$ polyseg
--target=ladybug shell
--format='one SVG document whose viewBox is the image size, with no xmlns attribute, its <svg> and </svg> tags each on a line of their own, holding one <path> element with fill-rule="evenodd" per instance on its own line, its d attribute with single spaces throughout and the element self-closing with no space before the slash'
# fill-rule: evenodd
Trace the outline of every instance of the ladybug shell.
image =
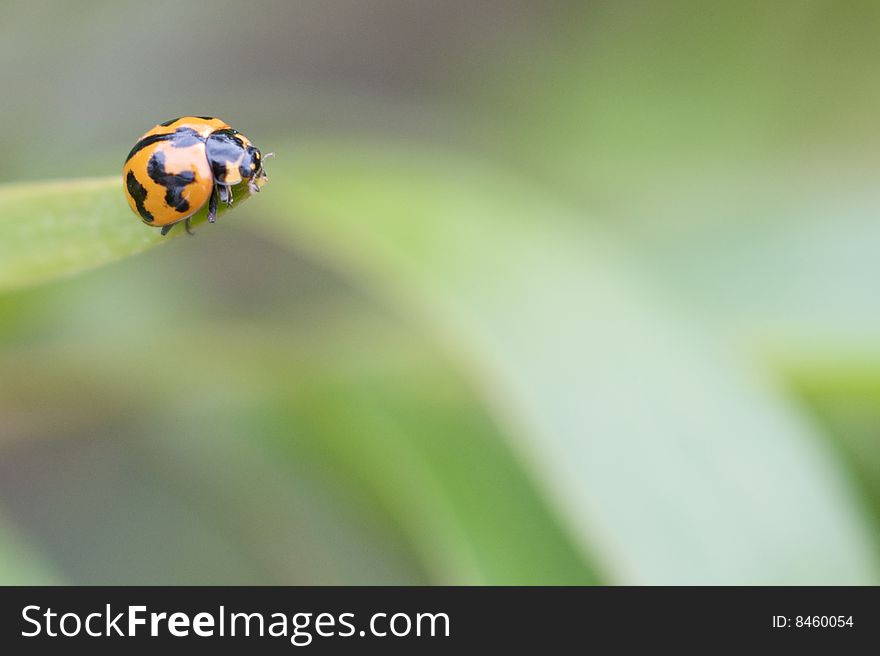
<svg viewBox="0 0 880 656">
<path fill-rule="evenodd" d="M 212 171 L 207 158 L 205 140 L 215 131 L 229 129 L 228 125 L 219 119 L 208 117 L 183 117 L 157 125 L 142 136 L 132 149 L 123 167 L 123 182 L 128 204 L 150 226 L 166 226 L 190 217 L 207 203 L 213 190 L 214 181 Z"/>
</svg>

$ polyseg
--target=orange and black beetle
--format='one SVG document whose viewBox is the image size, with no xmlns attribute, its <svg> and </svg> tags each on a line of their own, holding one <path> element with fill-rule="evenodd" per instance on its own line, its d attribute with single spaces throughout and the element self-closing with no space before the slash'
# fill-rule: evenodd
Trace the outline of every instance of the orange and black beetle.
<svg viewBox="0 0 880 656">
<path fill-rule="evenodd" d="M 178 222 L 184 221 L 188 232 L 191 217 L 208 203 L 208 222 L 216 221 L 218 202 L 233 204 L 232 187 L 246 181 L 251 193 L 258 192 L 268 179 L 263 167 L 261 153 L 247 138 L 218 118 L 186 116 L 161 123 L 143 135 L 130 151 L 123 168 L 123 180 L 126 197 L 131 208 L 148 226 L 161 227 L 163 236 Z"/>
</svg>

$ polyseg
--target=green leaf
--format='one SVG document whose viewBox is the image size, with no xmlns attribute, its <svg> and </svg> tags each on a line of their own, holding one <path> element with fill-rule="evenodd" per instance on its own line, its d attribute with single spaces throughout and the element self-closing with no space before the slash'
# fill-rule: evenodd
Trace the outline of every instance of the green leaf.
<svg viewBox="0 0 880 656">
<path fill-rule="evenodd" d="M 808 406 L 836 440 L 836 444 L 849 464 L 855 481 L 859 484 L 871 506 L 875 529 L 880 533 L 880 474 L 880 444 L 877 439 L 880 422 L 880 354 L 876 350 L 843 357 L 839 350 L 830 359 L 814 353 L 812 361 L 802 357 L 781 365 L 795 390 L 801 394 Z"/>
<path fill-rule="evenodd" d="M 430 149 L 297 144 L 298 165 L 280 161 L 274 166 L 272 204 L 279 216 L 272 233 L 315 248 L 317 252 L 419 313 L 476 380 L 538 482 L 587 550 L 594 551 L 611 581 L 631 583 L 865 583 L 877 581 L 876 552 L 859 505 L 840 465 L 799 410 L 725 343 L 668 308 L 673 307 L 596 226 L 563 202 L 496 166 Z"/>
<path fill-rule="evenodd" d="M 157 536 L 172 530 L 183 537 L 175 571 L 187 580 L 203 581 L 221 556 L 237 567 L 208 581 L 238 581 L 244 561 L 250 578 L 316 584 L 360 583 L 515 584 L 595 584 L 597 577 L 469 390 L 430 344 L 399 324 L 350 309 L 341 316 L 321 312 L 304 326 L 240 326 L 219 319 L 207 324 L 178 324 L 179 333 L 168 334 L 150 325 L 151 311 L 135 322 L 147 329 L 112 348 L 116 353 L 141 354 L 106 359 L 106 340 L 94 335 L 3 360 L 10 369 L 35 370 L 57 386 L 50 405 L 59 413 L 80 370 L 89 369 L 90 391 L 55 421 L 67 422 L 77 407 L 95 407 L 126 398 L 121 407 L 105 407 L 99 416 L 126 415 L 144 438 L 108 439 L 95 480 L 110 466 L 109 481 L 93 480 L 82 494 L 44 501 L 49 524 L 92 507 L 85 501 L 113 484 L 114 468 L 125 471 L 132 482 L 104 508 L 112 523 L 90 517 L 90 535 L 105 535 L 102 546 L 130 551 L 133 543 L 144 544 L 142 517 L 162 516 Z M 126 582 L 124 570 L 96 567 L 109 555 L 82 538 L 74 521 L 66 523 L 74 535 L 63 540 L 63 556 L 78 563 L 77 574 L 106 582 Z M 166 552 L 158 545 L 125 566 L 138 581 L 145 570 L 153 577 Z M 29 404 L 46 405 L 46 385 L 31 384 L 40 391 Z M 179 338 L 182 333 L 200 336 L 185 345 Z M 100 428 L 80 431 L 92 442 Z M 199 517 L 180 528 L 187 511 Z M 150 389 L 149 404 L 131 402 L 142 397 Z M 168 386 L 168 371 L 174 370 L 175 385 Z"/>
<path fill-rule="evenodd" d="M 291 369 L 308 378 L 309 385 L 285 395 L 278 411 L 265 413 L 263 433 L 273 434 L 292 463 L 302 458 L 303 445 L 290 442 L 289 431 L 278 427 L 298 425 L 301 442 L 339 469 L 348 487 L 356 480 L 396 519 L 430 573 L 434 584 L 555 585 L 596 583 L 598 578 L 571 540 L 483 410 L 461 393 L 468 388 L 404 336 L 388 330 L 381 339 L 348 326 L 346 338 L 334 341 L 336 348 Z M 287 372 L 275 383 L 281 391 L 292 386 Z M 374 355 L 366 358 L 356 353 L 361 349 Z"/>
<path fill-rule="evenodd" d="M 880 296 L 875 292 L 880 274 L 880 226 L 876 218 L 880 209 L 875 192 L 853 184 L 844 191 L 817 188 L 805 179 L 787 179 L 783 195 L 776 191 L 752 194 L 747 198 L 717 200 L 718 209 L 712 210 L 719 225 L 689 232 L 686 239 L 672 231 L 668 238 L 636 246 L 644 261 L 670 287 L 675 289 L 701 316 L 771 361 L 801 359 L 808 364 L 819 355 L 827 359 L 835 353 L 846 362 L 858 351 L 870 358 L 880 346 Z"/>
<path fill-rule="evenodd" d="M 880 19 L 880 4 L 868 2 L 769 3 L 752 0 L 717 7 L 693 0 L 674 0 L 662 3 L 571 5 L 562 21 L 545 23 L 527 49 L 505 50 L 489 76 L 479 70 L 467 92 L 469 107 L 483 118 L 479 135 L 509 160 L 553 182 L 569 198 L 604 208 L 600 219 L 621 236 L 646 267 L 700 313 L 731 333 L 765 345 L 789 347 L 792 341 L 820 341 L 834 348 L 857 341 L 876 348 L 880 331 L 880 296 L 876 292 L 880 259 L 876 182 L 869 156 L 876 131 L 873 116 L 880 96 L 871 71 L 880 63 L 872 26 Z"/>
<path fill-rule="evenodd" d="M 163 238 L 158 230 L 145 225 L 132 213 L 125 200 L 120 177 L 112 177 L 41 183 L 21 183 L 0 185 L 0 292 L 36 284 L 99 266 L 138 253 L 183 233 L 182 228 L 176 228 Z M 234 187 L 235 207 L 249 197 L 245 184 Z M 206 206 L 193 217 L 193 226 L 205 223 L 207 211 Z M 221 203 L 218 216 L 227 210 Z"/>
<path fill-rule="evenodd" d="M 144 250 L 160 242 L 160 235 L 142 224 L 132 213 L 125 200 L 120 180 L 117 176 L 87 180 L 6 185 L 0 187 L 0 232 L 4 236 L 0 243 L 0 291 L 27 286 L 101 265 Z"/>
</svg>

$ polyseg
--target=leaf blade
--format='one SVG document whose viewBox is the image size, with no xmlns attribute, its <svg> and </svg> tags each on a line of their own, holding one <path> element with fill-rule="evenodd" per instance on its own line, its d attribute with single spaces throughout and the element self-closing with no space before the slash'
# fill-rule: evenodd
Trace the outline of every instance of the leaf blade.
<svg viewBox="0 0 880 656">
<path fill-rule="evenodd" d="M 0 291 L 28 286 L 99 266 L 142 251 L 160 242 L 158 233 L 145 228 L 131 213 L 124 199 L 120 181 L 115 177 L 75 181 L 0 186 L 0 231 L 4 236 L 0 244 Z"/>
<path fill-rule="evenodd" d="M 564 204 L 489 165 L 431 150 L 317 146 L 311 151 L 299 144 L 303 165 L 273 170 L 285 191 L 272 199 L 280 218 L 275 233 L 310 243 L 323 254 L 430 319 L 425 323 L 459 353 L 512 435 L 548 495 L 574 527 L 585 549 L 597 545 L 600 561 L 614 581 L 632 583 L 860 583 L 877 580 L 876 554 L 860 507 L 838 463 L 796 407 L 718 341 L 670 311 L 607 238 Z"/>
<path fill-rule="evenodd" d="M 0 283 L 0 292 L 23 288 L 98 267 L 147 250 L 183 233 L 179 226 L 163 238 L 158 229 L 143 224 L 131 211 L 126 202 L 120 177 L 115 176 L 88 179 L 0 185 Z M 235 201 L 231 207 L 236 207 L 250 197 L 246 182 L 233 187 Z M 205 223 L 208 209 L 206 205 L 191 218 L 193 227 Z M 218 217 L 230 209 L 223 204 L 218 209 Z"/>
</svg>

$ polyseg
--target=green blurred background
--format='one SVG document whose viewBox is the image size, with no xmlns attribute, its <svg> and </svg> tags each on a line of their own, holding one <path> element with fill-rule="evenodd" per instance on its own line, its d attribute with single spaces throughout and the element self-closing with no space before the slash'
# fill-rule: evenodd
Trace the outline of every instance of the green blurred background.
<svg viewBox="0 0 880 656">
<path fill-rule="evenodd" d="M 556 2 L 466 1 L 42 2 L 0 2 L 0 181 L 7 182 L 115 175 L 135 139 L 155 123 L 184 114 L 218 115 L 275 156 L 265 193 L 190 237 L 76 276 L 0 293 L 0 582 L 99 584 L 807 584 L 880 582 L 880 208 L 877 113 L 880 102 L 880 5 L 872 2 Z"/>
</svg>

